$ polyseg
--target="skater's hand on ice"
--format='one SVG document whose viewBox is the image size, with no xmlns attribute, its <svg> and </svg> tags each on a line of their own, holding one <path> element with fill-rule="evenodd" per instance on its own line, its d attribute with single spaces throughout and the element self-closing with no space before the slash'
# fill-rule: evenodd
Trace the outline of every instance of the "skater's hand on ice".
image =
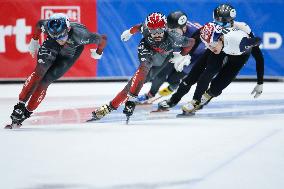
<svg viewBox="0 0 284 189">
<path fill-rule="evenodd" d="M 131 38 L 133 34 L 130 33 L 130 30 L 128 30 L 124 31 L 121 35 L 121 40 L 123 41 L 127 41 Z"/>
<path fill-rule="evenodd" d="M 40 48 L 39 40 L 35 40 L 32 38 L 29 44 L 28 48 L 30 53 L 33 58 L 34 58 L 37 53 L 39 48 Z"/>
<path fill-rule="evenodd" d="M 91 55 L 92 58 L 97 59 L 101 59 L 101 58 L 103 54 L 103 51 L 102 54 L 98 54 L 97 51 L 97 49 L 90 49 Z"/>
<path fill-rule="evenodd" d="M 251 95 L 254 95 L 254 99 L 255 98 L 259 97 L 262 93 L 263 89 L 263 84 L 257 84 L 254 88 L 252 92 L 251 91 Z"/>
</svg>

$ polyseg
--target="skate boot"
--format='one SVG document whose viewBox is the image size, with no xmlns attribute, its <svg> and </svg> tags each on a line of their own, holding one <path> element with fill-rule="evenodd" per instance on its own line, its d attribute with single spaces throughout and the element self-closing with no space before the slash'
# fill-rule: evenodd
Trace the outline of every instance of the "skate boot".
<svg viewBox="0 0 284 189">
<path fill-rule="evenodd" d="M 127 101 L 125 104 L 125 106 L 123 112 L 126 116 L 131 116 L 133 113 L 135 109 L 136 104 L 135 103 L 134 101 Z"/>
<path fill-rule="evenodd" d="M 115 109 L 110 105 L 106 104 L 107 105 L 104 105 L 92 112 L 92 119 L 87 121 L 92 121 L 99 120 L 108 114 L 113 110 Z"/>
<path fill-rule="evenodd" d="M 196 100 L 193 100 L 189 102 L 182 106 L 183 114 L 191 114 L 196 112 L 196 110 L 200 109 L 200 102 Z"/>
<path fill-rule="evenodd" d="M 202 95 L 200 105 L 201 106 L 200 109 L 205 105 L 207 105 L 213 97 L 214 96 L 210 95 L 211 94 L 207 91 Z"/>
<path fill-rule="evenodd" d="M 173 93 L 173 91 L 169 85 L 168 87 L 164 88 L 159 91 L 159 94 L 162 96 L 167 96 Z"/>
<path fill-rule="evenodd" d="M 159 110 L 162 111 L 166 111 L 170 109 L 171 108 L 177 104 L 173 104 L 170 100 L 171 99 L 167 100 L 164 100 L 158 103 L 158 112 Z"/>
<path fill-rule="evenodd" d="M 140 95 L 136 98 L 136 99 L 135 103 L 138 104 L 148 104 L 148 101 L 152 98 L 154 97 L 149 93 L 146 94 Z"/>
<path fill-rule="evenodd" d="M 126 116 L 127 117 L 126 124 L 128 124 L 130 116 L 134 114 L 133 113 L 135 109 L 136 103 L 133 101 L 127 101 L 125 104 L 125 106 L 123 112 Z"/>
<path fill-rule="evenodd" d="M 12 124 L 5 126 L 6 130 L 7 129 L 19 128 L 22 124 L 22 122 L 31 116 L 32 112 L 28 111 L 23 102 L 20 102 L 14 106 L 14 109 L 10 117 L 12 121 Z"/>
</svg>

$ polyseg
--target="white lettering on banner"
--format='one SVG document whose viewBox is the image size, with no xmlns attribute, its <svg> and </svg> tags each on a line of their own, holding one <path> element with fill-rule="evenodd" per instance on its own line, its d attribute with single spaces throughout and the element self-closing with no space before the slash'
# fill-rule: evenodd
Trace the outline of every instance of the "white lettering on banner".
<svg viewBox="0 0 284 189">
<path fill-rule="evenodd" d="M 31 34 L 32 30 L 32 27 L 30 26 L 26 26 L 26 20 L 24 19 L 19 19 L 16 21 L 16 25 L 13 29 L 13 34 L 16 35 L 16 47 L 18 51 L 23 53 L 28 51 L 28 44 L 26 44 L 26 35 Z"/>
<path fill-rule="evenodd" d="M 79 20 L 79 16 L 77 11 L 75 10 L 66 10 L 66 12 L 64 12 L 68 17 L 69 18 L 72 20 L 77 20 L 75 21 Z M 58 12 L 59 11 L 49 10 L 45 10 L 44 15 L 45 20 L 46 18 L 50 18 L 51 14 L 52 16 L 53 14 Z"/>
<path fill-rule="evenodd" d="M 41 19 L 48 19 L 52 14 L 62 12 L 60 13 L 65 13 L 68 17 L 70 19 L 73 21 L 80 22 L 80 6 L 42 6 L 41 9 Z"/>
<path fill-rule="evenodd" d="M 11 36 L 12 34 L 12 26 L 10 25 L 6 26 L 7 27 L 3 26 L 0 26 L 0 53 L 5 52 L 6 52 L 5 40 L 5 36 Z"/>
<path fill-rule="evenodd" d="M 26 26 L 26 19 L 22 18 L 16 20 L 16 25 L 14 26 L 10 25 L 4 26 L 0 25 L 0 53 L 4 53 L 6 52 L 5 37 L 6 36 L 16 35 L 16 47 L 18 51 L 23 53 L 28 52 L 28 45 L 26 42 L 26 36 L 30 34 L 31 34 L 32 29 L 31 26 Z"/>
<path fill-rule="evenodd" d="M 41 9 L 41 19 L 46 19 L 50 18 L 51 15 L 55 13 L 62 13 L 66 14 L 71 21 L 77 22 L 81 22 L 80 16 L 81 18 L 80 10 L 80 6 L 42 6 Z M 44 36 L 42 33 L 41 37 L 41 41 L 44 41 Z"/>
<path fill-rule="evenodd" d="M 280 34 L 276 32 L 264 32 L 263 35 L 263 42 L 260 47 L 260 48 L 265 49 L 277 49 L 281 48 L 282 42 L 282 38 Z"/>
</svg>

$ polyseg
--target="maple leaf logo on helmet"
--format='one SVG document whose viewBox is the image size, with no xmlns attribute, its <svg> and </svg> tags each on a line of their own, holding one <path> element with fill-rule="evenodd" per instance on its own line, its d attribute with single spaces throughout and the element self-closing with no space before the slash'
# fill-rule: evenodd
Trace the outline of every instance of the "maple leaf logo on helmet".
<svg viewBox="0 0 284 189">
<path fill-rule="evenodd" d="M 145 24 L 150 30 L 154 30 L 162 28 L 166 28 L 166 26 L 167 20 L 165 15 L 161 13 L 157 12 L 154 12 L 147 16 L 146 21 L 145 19 Z"/>
</svg>

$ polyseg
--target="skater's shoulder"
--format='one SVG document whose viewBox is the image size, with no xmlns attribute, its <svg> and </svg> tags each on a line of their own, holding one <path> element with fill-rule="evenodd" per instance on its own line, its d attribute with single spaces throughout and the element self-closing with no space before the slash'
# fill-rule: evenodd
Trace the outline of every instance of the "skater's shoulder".
<svg viewBox="0 0 284 189">
<path fill-rule="evenodd" d="M 70 22 L 70 25 L 73 30 L 78 31 L 82 31 L 87 30 L 87 28 L 84 24 L 77 22 Z"/>
</svg>

